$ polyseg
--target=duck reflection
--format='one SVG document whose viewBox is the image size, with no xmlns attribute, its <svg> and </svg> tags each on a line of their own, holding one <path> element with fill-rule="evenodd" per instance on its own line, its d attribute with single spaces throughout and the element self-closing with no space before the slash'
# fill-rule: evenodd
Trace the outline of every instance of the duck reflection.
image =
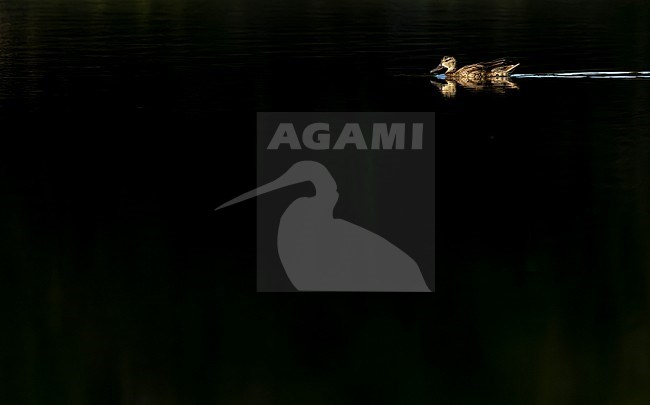
<svg viewBox="0 0 650 405">
<path fill-rule="evenodd" d="M 450 98 L 456 95 L 459 87 L 472 91 L 481 91 L 497 93 L 505 93 L 506 91 L 519 89 L 519 86 L 508 77 L 490 77 L 479 80 L 474 80 L 464 77 L 454 77 L 454 78 L 442 76 L 441 78 L 435 78 L 430 81 L 440 92 L 445 97 Z"/>
</svg>

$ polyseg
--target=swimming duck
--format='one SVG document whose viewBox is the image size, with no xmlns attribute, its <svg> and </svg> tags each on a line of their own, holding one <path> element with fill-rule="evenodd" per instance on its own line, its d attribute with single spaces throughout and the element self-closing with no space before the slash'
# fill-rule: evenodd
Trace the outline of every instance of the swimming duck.
<svg viewBox="0 0 650 405">
<path fill-rule="evenodd" d="M 464 79 L 474 81 L 480 81 L 491 78 L 500 77 L 508 77 L 510 74 L 519 64 L 510 64 L 503 58 L 494 60 L 489 62 L 483 62 L 472 64 L 456 69 L 456 61 L 454 57 L 448 56 L 444 56 L 439 64 L 436 68 L 432 69 L 430 73 L 435 73 L 446 69 L 444 73 L 446 77 Z"/>
</svg>

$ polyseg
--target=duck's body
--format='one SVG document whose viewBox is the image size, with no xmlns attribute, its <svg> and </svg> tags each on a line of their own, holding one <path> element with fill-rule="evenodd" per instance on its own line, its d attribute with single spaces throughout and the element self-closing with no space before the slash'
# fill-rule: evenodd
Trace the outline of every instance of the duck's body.
<svg viewBox="0 0 650 405">
<path fill-rule="evenodd" d="M 499 59 L 488 62 L 483 62 L 467 65 L 456 69 L 456 61 L 454 57 L 444 56 L 439 65 L 430 72 L 434 73 L 445 69 L 445 76 L 454 79 L 463 79 L 477 82 L 493 78 L 508 77 L 510 74 L 519 64 L 510 64 L 504 59 Z"/>
</svg>

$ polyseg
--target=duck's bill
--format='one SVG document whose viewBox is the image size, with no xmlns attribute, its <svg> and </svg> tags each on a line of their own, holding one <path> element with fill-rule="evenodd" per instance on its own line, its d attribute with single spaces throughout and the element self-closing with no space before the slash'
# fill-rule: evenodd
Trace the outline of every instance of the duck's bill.
<svg viewBox="0 0 650 405">
<path fill-rule="evenodd" d="M 430 71 L 430 73 L 435 73 L 440 71 L 443 70 L 444 67 L 440 64 L 439 65 Z"/>
</svg>

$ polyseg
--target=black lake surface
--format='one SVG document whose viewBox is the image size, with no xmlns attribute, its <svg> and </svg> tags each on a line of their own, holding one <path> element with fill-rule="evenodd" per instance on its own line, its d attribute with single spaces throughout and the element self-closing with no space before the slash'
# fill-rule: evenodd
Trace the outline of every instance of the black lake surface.
<svg viewBox="0 0 650 405">
<path fill-rule="evenodd" d="M 454 55 L 461 65 L 506 56 L 520 63 L 518 74 L 599 71 L 639 72 L 650 71 L 650 3 L 644 2 L 498 0 L 402 1 L 117 0 L 2 0 L 0 4 L 0 309 L 4 327 L 0 337 L 0 404 L 366 403 L 645 404 L 650 400 L 650 80 L 622 78 L 512 78 L 518 87 L 502 93 L 459 88 L 453 98 L 443 95 L 425 74 L 445 55 Z M 432 294 L 255 294 L 255 202 L 233 207 L 224 218 L 212 212 L 215 206 L 255 187 L 255 111 L 436 111 L 436 292 Z M 355 211 L 341 198 L 341 212 Z"/>
</svg>

